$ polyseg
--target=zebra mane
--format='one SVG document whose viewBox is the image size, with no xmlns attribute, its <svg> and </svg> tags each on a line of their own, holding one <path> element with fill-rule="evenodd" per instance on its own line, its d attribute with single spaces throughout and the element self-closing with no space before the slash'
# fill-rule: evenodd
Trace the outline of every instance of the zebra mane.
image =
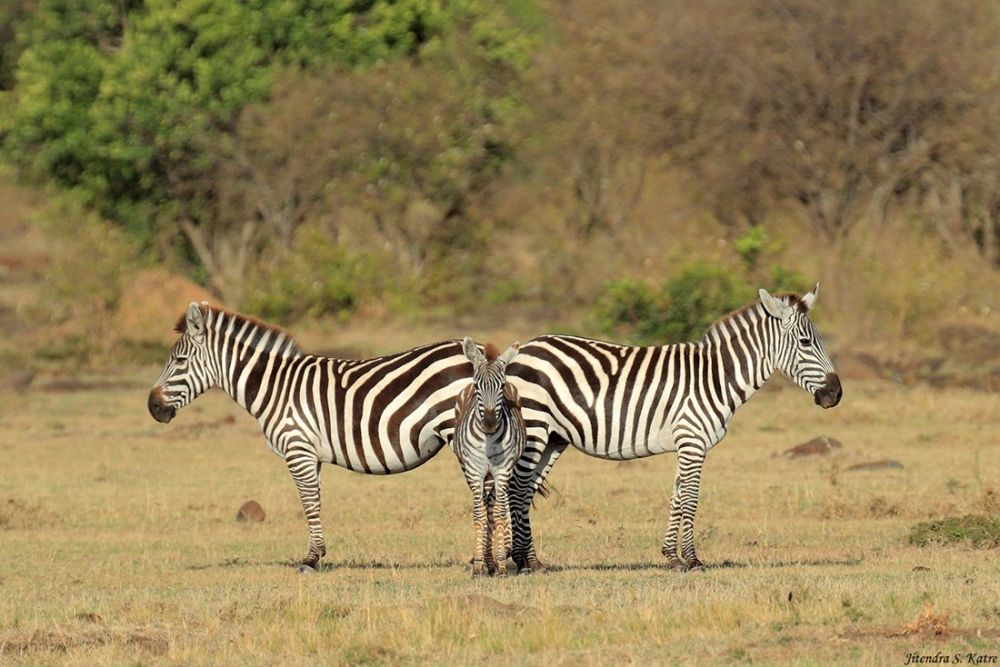
<svg viewBox="0 0 1000 667">
<path fill-rule="evenodd" d="M 264 322 L 256 318 L 218 307 L 211 307 L 206 302 L 199 306 L 210 327 L 218 330 L 222 328 L 223 323 L 234 322 L 233 329 L 237 329 L 246 323 L 250 325 L 261 334 L 266 333 L 274 334 L 273 338 L 269 337 L 270 349 L 284 356 L 297 356 L 303 353 L 297 342 L 291 334 L 276 326 Z M 185 312 L 178 320 L 175 326 L 175 332 L 182 334 L 186 332 L 187 317 Z"/>
<path fill-rule="evenodd" d="M 488 363 L 492 363 L 499 356 L 500 352 L 496 345 L 488 341 L 484 346 L 484 355 Z"/>
<path fill-rule="evenodd" d="M 763 312 L 762 302 L 758 299 L 716 320 L 707 330 L 700 340 L 703 342 L 718 338 L 717 334 L 724 336 L 724 325 L 731 323 L 737 325 L 741 322 L 746 321 L 748 315 L 757 312 Z M 777 299 L 792 307 L 797 307 L 800 312 L 804 313 L 808 312 L 800 294 L 789 292 L 782 292 L 772 295 Z"/>
</svg>

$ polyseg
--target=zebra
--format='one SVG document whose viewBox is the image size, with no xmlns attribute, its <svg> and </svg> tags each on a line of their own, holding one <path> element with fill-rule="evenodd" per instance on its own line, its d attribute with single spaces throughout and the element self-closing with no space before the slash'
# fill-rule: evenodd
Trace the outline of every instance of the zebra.
<svg viewBox="0 0 1000 667">
<path fill-rule="evenodd" d="M 506 562 L 512 546 L 512 541 L 507 490 L 514 466 L 524 449 L 526 434 L 516 389 L 506 380 L 505 371 L 508 364 L 517 354 L 520 344 L 515 342 L 502 355 L 494 345 L 488 343 L 483 353 L 470 337 L 463 339 L 463 352 L 473 365 L 473 380 L 456 399 L 455 414 L 456 424 L 452 446 L 473 496 L 473 510 L 476 535 L 472 576 L 479 577 L 486 573 L 506 576 Z M 492 494 L 487 487 L 487 482 L 492 482 Z"/>
<path fill-rule="evenodd" d="M 308 527 L 309 551 L 298 571 L 312 572 L 326 552 L 320 517 L 320 467 L 327 462 L 365 474 L 392 474 L 412 470 L 429 460 L 453 437 L 455 397 L 472 377 L 472 368 L 458 341 L 438 342 L 376 359 L 346 360 L 304 354 L 290 334 L 244 315 L 192 302 L 174 329 L 180 335 L 148 397 L 148 409 L 153 418 L 162 423 L 170 422 L 176 412 L 211 387 L 219 387 L 257 419 L 271 450 L 284 459 L 298 491 Z"/>
<path fill-rule="evenodd" d="M 512 556 L 520 571 L 545 570 L 535 553 L 529 518 L 530 503 L 560 455 L 570 444 L 590 456 L 622 461 L 676 450 L 678 463 L 662 551 L 671 569 L 682 572 L 705 567 L 696 554 L 693 531 L 702 468 L 707 452 L 725 436 L 730 418 L 778 369 L 815 397 L 815 404 L 827 409 L 836 406 L 842 398 L 841 382 L 809 316 L 817 297 L 819 284 L 804 296 L 788 293 L 773 295 L 761 288 L 758 300 L 716 321 L 698 342 L 651 347 L 632 347 L 565 335 L 544 335 L 523 344 L 517 359 L 508 367 L 508 378 L 520 393 L 528 437 L 525 451 L 517 464 L 510 488 L 514 542 Z M 678 554 L 678 535 L 683 535 Z"/>
</svg>

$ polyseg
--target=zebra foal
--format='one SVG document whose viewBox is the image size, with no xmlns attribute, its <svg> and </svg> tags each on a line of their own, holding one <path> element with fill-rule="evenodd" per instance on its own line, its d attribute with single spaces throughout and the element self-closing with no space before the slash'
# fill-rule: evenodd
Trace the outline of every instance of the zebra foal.
<svg viewBox="0 0 1000 667">
<path fill-rule="evenodd" d="M 694 544 L 694 527 L 702 468 L 708 451 L 724 438 L 732 415 L 779 369 L 789 376 L 823 408 L 835 407 L 842 398 L 841 382 L 809 316 L 817 297 L 819 284 L 806 295 L 758 293 L 761 299 L 715 322 L 698 342 L 651 347 L 632 347 L 569 336 L 545 335 L 527 342 L 508 369 L 508 377 L 520 393 L 528 440 L 511 482 L 514 560 L 519 569 L 544 570 L 535 553 L 529 518 L 530 502 L 562 452 L 570 445 L 591 456 L 617 461 L 677 451 L 677 470 L 662 551 L 673 570 L 702 569 Z"/>
<path fill-rule="evenodd" d="M 473 496 L 473 510 L 476 535 L 472 577 L 479 577 L 485 574 L 506 576 L 506 564 L 512 545 L 508 497 L 508 485 L 516 462 L 524 450 L 526 434 L 516 389 L 506 379 L 506 367 L 518 352 L 519 343 L 514 343 L 502 355 L 492 343 L 485 346 L 485 352 L 481 351 L 470 337 L 463 340 L 463 353 L 473 364 L 473 381 L 456 398 L 456 425 L 452 445 Z M 492 482 L 492 494 L 487 487 L 487 481 Z"/>
<path fill-rule="evenodd" d="M 156 420 L 167 424 L 179 410 L 211 387 L 219 387 L 257 419 L 271 450 L 284 459 L 297 488 L 309 530 L 309 551 L 301 566 L 313 569 L 326 551 L 320 516 L 320 467 L 325 462 L 366 474 L 392 474 L 412 470 L 433 457 L 451 438 L 454 428 L 454 398 L 473 374 L 459 341 L 441 342 L 370 360 L 345 360 L 305 354 L 288 334 L 254 319 L 205 304 L 192 303 L 175 326 L 179 337 L 148 397 L 148 410 Z"/>
</svg>

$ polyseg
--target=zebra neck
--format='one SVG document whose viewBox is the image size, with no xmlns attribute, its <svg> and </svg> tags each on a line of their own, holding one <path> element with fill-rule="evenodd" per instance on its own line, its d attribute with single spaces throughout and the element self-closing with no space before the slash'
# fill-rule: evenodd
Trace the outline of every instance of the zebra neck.
<svg viewBox="0 0 1000 667">
<path fill-rule="evenodd" d="M 718 322 L 712 327 L 699 344 L 708 359 L 715 360 L 719 367 L 716 372 L 721 378 L 722 399 L 734 410 L 747 401 L 774 373 L 775 367 L 770 355 L 770 338 L 772 334 L 765 319 L 747 316 L 754 315 L 752 311 L 738 318 L 732 318 Z"/>
<path fill-rule="evenodd" d="M 279 373 L 289 359 L 301 356 L 301 352 L 293 339 L 285 332 L 233 314 L 220 313 L 211 327 L 215 337 L 212 346 L 216 354 L 219 371 L 219 386 L 253 416 L 259 418 L 264 409 L 263 400 L 267 392 L 261 390 L 263 385 L 271 385 L 280 377 Z"/>
</svg>

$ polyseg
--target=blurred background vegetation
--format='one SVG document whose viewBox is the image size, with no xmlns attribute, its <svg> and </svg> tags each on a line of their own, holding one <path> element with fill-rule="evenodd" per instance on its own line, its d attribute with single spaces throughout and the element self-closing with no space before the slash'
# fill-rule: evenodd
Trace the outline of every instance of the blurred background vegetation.
<svg viewBox="0 0 1000 667">
<path fill-rule="evenodd" d="M 453 323 L 451 337 L 513 321 L 521 336 L 559 330 L 650 344 L 695 338 L 713 319 L 755 298 L 756 289 L 799 290 L 823 283 L 819 321 L 841 344 L 934 345 L 941 323 L 959 319 L 991 322 L 1000 308 L 1000 5 L 949 0 L 748 0 L 690 3 L 671 0 L 87 0 L 12 0 L 0 5 L 0 154 L 8 234 L 0 232 L 0 287 L 26 266 L 13 229 L 36 235 L 45 258 L 35 269 L 46 289 L 40 301 L 0 300 L 5 332 L 45 325 L 52 334 L 31 340 L 45 355 L 113 357 L 114 315 L 135 275 L 154 267 L 188 277 L 224 304 L 284 325 L 362 326 L 385 321 Z"/>
</svg>

